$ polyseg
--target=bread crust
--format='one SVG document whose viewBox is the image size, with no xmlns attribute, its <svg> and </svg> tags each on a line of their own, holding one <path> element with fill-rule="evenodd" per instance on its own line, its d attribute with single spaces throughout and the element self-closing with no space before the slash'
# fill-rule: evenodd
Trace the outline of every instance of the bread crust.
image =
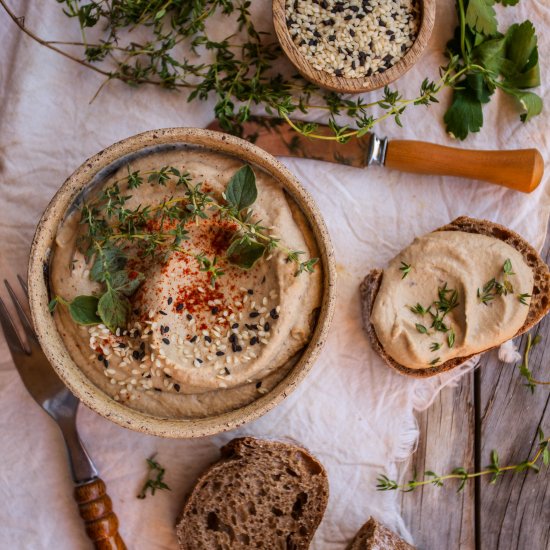
<svg viewBox="0 0 550 550">
<path fill-rule="evenodd" d="M 406 542 L 395 533 L 389 529 L 372 517 L 370 517 L 368 521 L 362 526 L 348 546 L 346 550 L 415 550 L 415 548 Z"/>
<path fill-rule="evenodd" d="M 261 453 L 267 456 L 271 454 L 281 456 L 290 453 L 300 457 L 295 469 L 311 474 L 311 480 L 314 476 L 317 490 L 316 494 L 312 496 L 316 501 L 308 500 L 310 508 L 315 512 L 307 526 L 307 532 L 284 534 L 286 547 L 292 550 L 306 550 L 324 514 L 328 501 L 329 491 L 327 474 L 322 464 L 304 448 L 296 445 L 277 441 L 257 439 L 252 437 L 244 437 L 232 440 L 220 449 L 221 458 L 213 464 L 199 477 L 187 498 L 176 523 L 176 531 L 181 550 L 196 550 L 203 547 L 195 540 L 190 540 L 186 528 L 190 519 L 193 518 L 193 507 L 197 506 L 197 501 L 204 502 L 204 487 L 224 475 L 229 464 L 242 463 L 244 457 L 249 456 L 253 453 Z M 270 535 L 266 517 L 266 527 L 265 540 L 268 542 Z M 254 495 L 247 495 L 247 500 L 254 500 Z M 198 538 L 200 534 L 196 530 L 192 535 Z M 240 548 L 243 546 L 239 544 L 230 548 Z M 263 499 L 268 499 L 270 495 L 265 495 Z"/>
<path fill-rule="evenodd" d="M 550 272 L 548 267 L 535 249 L 518 234 L 503 226 L 487 220 L 483 220 L 462 216 L 439 228 L 434 231 L 459 231 L 484 235 L 499 239 L 513 247 L 521 253 L 528 266 L 532 269 L 534 280 L 529 310 L 525 323 L 513 337 L 516 337 L 528 331 L 544 317 L 550 310 Z M 363 325 L 373 348 L 390 367 L 405 375 L 420 378 L 431 377 L 453 369 L 463 364 L 477 354 L 454 358 L 439 365 L 422 369 L 412 369 L 398 363 L 386 353 L 377 336 L 371 320 L 372 309 L 383 278 L 383 270 L 375 269 L 370 271 L 360 285 Z M 480 353 L 499 347 L 499 344 Z"/>
</svg>

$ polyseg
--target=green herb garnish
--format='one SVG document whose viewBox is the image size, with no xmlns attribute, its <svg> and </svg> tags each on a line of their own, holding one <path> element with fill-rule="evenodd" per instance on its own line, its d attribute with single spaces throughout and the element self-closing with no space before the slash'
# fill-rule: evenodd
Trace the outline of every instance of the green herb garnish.
<svg viewBox="0 0 550 550">
<path fill-rule="evenodd" d="M 163 480 L 165 474 L 165 470 L 159 463 L 154 460 L 155 455 L 145 460 L 148 466 L 148 478 L 137 497 L 139 499 L 146 499 L 148 489 L 153 496 L 157 489 L 162 490 L 171 490 L 167 484 Z"/>
<path fill-rule="evenodd" d="M 401 262 L 401 267 L 399 268 L 402 273 L 403 273 L 402 278 L 403 279 L 409 274 L 412 268 L 412 266 L 402 261 Z"/>
<path fill-rule="evenodd" d="M 502 466 L 500 464 L 499 456 L 496 450 L 492 451 L 490 457 L 490 464 L 483 470 L 479 472 L 470 472 L 463 467 L 458 467 L 452 470 L 450 474 L 443 475 L 437 474 L 430 470 L 424 471 L 424 480 L 419 480 L 415 478 L 401 485 L 396 481 L 389 478 L 385 475 L 380 475 L 377 479 L 376 489 L 380 491 L 395 490 L 399 490 L 403 492 L 410 492 L 419 487 L 430 484 L 439 487 L 443 485 L 446 480 L 459 480 L 459 485 L 457 491 L 459 492 L 463 490 L 467 482 L 482 476 L 491 476 L 490 483 L 494 484 L 503 475 L 507 473 L 520 473 L 530 471 L 537 473 L 540 471 L 539 460 L 544 466 L 548 466 L 550 462 L 550 438 L 546 438 L 540 427 L 538 433 L 538 449 L 532 459 L 524 461 L 514 465 Z"/>
</svg>

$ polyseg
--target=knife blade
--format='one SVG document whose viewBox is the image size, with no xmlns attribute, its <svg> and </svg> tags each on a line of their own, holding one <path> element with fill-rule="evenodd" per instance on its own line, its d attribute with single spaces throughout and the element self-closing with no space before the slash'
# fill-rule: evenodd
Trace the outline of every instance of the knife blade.
<svg viewBox="0 0 550 550">
<path fill-rule="evenodd" d="M 380 138 L 373 133 L 341 143 L 333 139 L 309 138 L 295 131 L 284 120 L 257 116 L 244 123 L 242 137 L 276 156 L 304 158 L 341 164 L 361 168 L 376 165 L 407 172 L 429 175 L 441 175 L 461 177 L 493 183 L 529 194 L 540 184 L 544 171 L 544 161 L 538 149 L 498 150 L 473 150 L 444 146 L 432 143 L 412 140 L 391 140 Z M 315 131 L 317 135 L 330 137 L 334 134 L 328 126 L 319 125 Z M 206 127 L 212 130 L 223 131 L 218 122 L 214 121 Z"/>
</svg>

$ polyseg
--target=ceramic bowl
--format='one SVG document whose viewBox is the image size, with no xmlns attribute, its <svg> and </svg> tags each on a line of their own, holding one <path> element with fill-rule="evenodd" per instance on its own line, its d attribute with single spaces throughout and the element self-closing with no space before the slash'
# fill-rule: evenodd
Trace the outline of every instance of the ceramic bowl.
<svg viewBox="0 0 550 550">
<path fill-rule="evenodd" d="M 324 221 L 312 198 L 291 173 L 271 155 L 247 141 L 214 131 L 191 128 L 173 128 L 146 132 L 123 140 L 105 149 L 84 162 L 63 184 L 46 209 L 38 225 L 32 245 L 28 274 L 30 307 L 38 338 L 52 366 L 71 391 L 86 405 L 101 415 L 122 426 L 144 433 L 173 438 L 186 438 L 210 435 L 229 430 L 259 417 L 277 405 L 303 380 L 317 357 L 326 338 L 334 307 L 335 293 L 335 267 L 332 248 Z M 49 260 L 59 225 L 77 198 L 99 172 L 118 163 L 124 158 L 149 148 L 164 145 L 189 145 L 229 155 L 252 164 L 273 176 L 297 202 L 310 224 L 318 246 L 323 270 L 322 302 L 317 322 L 310 342 L 304 349 L 298 361 L 285 378 L 269 392 L 244 407 L 215 416 L 190 419 L 176 419 L 156 417 L 130 408 L 116 401 L 101 390 L 88 379 L 70 356 L 58 331 L 53 317 L 48 310 L 50 295 L 48 280 Z"/>
</svg>

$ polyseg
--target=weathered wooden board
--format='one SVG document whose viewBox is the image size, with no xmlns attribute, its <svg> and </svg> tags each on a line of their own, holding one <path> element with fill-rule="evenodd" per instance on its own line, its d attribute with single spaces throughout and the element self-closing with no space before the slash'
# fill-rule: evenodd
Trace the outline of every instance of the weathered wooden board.
<svg viewBox="0 0 550 550">
<path fill-rule="evenodd" d="M 499 362 L 497 351 L 482 356 L 479 370 L 462 378 L 458 387 L 444 389 L 431 408 L 418 416 L 421 434 L 417 452 L 413 457 L 406 476 L 429 469 L 439 473 L 448 472 L 460 464 L 471 470 L 489 464 L 491 450 L 498 449 L 501 465 L 516 464 L 533 455 L 537 449 L 537 431 L 539 427 L 550 437 L 550 386 L 538 386 L 532 396 L 516 366 Z M 452 484 L 442 488 L 429 486 L 401 495 L 402 512 L 420 550 L 470 550 L 550 550 L 550 468 L 544 468 L 539 474 L 506 474 L 493 485 L 486 478 L 470 484 L 465 491 L 457 495 Z M 531 352 L 530 367 L 536 379 L 550 381 L 550 316 L 531 332 L 541 336 L 541 343 Z M 550 262 L 550 234 L 543 255 Z M 522 352 L 526 342 L 525 335 L 519 342 Z"/>
<path fill-rule="evenodd" d="M 475 425 L 473 399 L 474 397 L 473 374 L 469 373 L 462 378 L 458 386 L 454 388 L 444 388 L 432 406 L 426 411 L 419 415 L 420 437 L 418 448 L 405 475 L 405 479 L 412 479 L 416 470 L 420 477 L 425 470 L 430 470 L 440 473 L 448 472 L 457 466 L 474 467 L 474 429 Z M 417 548 L 424 550 L 433 550 L 452 549 L 471 550 L 475 549 L 474 524 L 474 484 L 469 484 L 462 492 L 457 494 L 458 483 L 452 481 L 440 488 L 429 485 L 401 495 L 402 509 L 405 522 L 413 535 Z"/>
</svg>

